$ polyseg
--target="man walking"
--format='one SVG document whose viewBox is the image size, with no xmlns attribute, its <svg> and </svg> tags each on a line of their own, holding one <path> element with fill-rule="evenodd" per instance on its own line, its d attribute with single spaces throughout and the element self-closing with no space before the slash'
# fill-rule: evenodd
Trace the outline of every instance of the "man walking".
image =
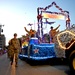
<svg viewBox="0 0 75 75">
<path fill-rule="evenodd" d="M 14 33 L 14 39 L 13 37 L 10 41 L 11 48 L 10 51 L 11 49 L 10 53 L 11 57 L 10 58 L 11 62 L 11 66 L 13 64 L 13 60 L 15 55 L 15 67 L 17 67 L 18 59 L 18 55 L 20 51 L 20 43 L 18 38 L 17 40 L 17 33 Z"/>
</svg>

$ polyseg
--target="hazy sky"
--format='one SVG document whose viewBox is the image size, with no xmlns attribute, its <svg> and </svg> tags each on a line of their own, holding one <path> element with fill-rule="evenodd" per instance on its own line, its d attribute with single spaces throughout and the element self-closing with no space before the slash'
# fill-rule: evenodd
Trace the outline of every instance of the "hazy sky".
<svg viewBox="0 0 75 75">
<path fill-rule="evenodd" d="M 25 30 L 24 29 L 25 26 L 30 29 L 30 26 L 26 25 L 29 23 L 33 23 L 34 25 L 34 22 L 37 23 L 37 9 L 38 7 L 42 7 L 44 8 L 49 5 L 53 2 L 57 2 L 55 3 L 64 10 L 70 11 L 69 12 L 70 14 L 71 24 L 75 24 L 75 7 L 74 9 L 75 5 L 75 0 L 54 0 L 56 1 L 52 0 L 0 0 L 0 24 L 4 24 L 6 26 L 2 27 L 4 30 L 3 34 L 5 34 L 6 38 L 6 42 L 7 44 L 8 40 L 12 38 L 14 33 L 16 33 L 14 32 L 18 33 L 18 37 L 22 37 L 20 36 L 26 34 Z M 60 30 L 64 29 L 65 27 L 65 21 L 59 20 L 57 20 L 53 19 L 54 22 L 55 20 L 55 24 L 53 24 L 54 27 L 58 26 L 58 24 L 62 25 L 60 26 Z M 53 6 L 54 7 L 49 8 L 49 10 L 53 12 L 53 11 L 58 12 L 60 12 L 58 9 Z M 46 29 L 44 31 L 48 33 L 50 28 L 50 25 L 48 25 Z M 33 30 L 35 26 L 35 31 L 37 28 L 37 24 L 34 26 L 33 25 Z M 45 24 L 44 28 L 46 26 Z"/>
</svg>

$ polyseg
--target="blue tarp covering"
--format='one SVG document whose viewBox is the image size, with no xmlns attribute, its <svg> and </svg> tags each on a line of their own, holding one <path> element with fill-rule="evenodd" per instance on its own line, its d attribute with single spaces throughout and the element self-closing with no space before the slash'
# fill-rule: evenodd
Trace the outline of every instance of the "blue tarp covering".
<svg viewBox="0 0 75 75">
<path fill-rule="evenodd" d="M 29 54 L 29 58 L 31 59 L 38 60 L 51 58 L 56 57 L 54 48 L 54 44 L 44 43 L 40 44 L 36 44 L 30 45 Z M 28 47 L 24 47 L 23 49 L 24 51 L 23 55 L 21 54 L 18 56 L 23 57 L 27 57 L 28 59 Z"/>
<path fill-rule="evenodd" d="M 38 38 L 31 38 L 29 41 L 30 46 L 32 44 L 38 44 Z"/>
<path fill-rule="evenodd" d="M 51 57 L 49 56 L 54 57 L 55 57 L 54 46 L 54 44 L 40 44 L 38 45 L 33 45 L 32 48 L 32 54 L 30 54 L 30 56 L 37 57 Z"/>
</svg>

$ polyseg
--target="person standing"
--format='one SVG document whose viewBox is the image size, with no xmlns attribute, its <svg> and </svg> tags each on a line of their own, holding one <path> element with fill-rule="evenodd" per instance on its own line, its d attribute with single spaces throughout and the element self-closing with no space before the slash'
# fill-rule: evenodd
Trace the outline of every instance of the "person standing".
<svg viewBox="0 0 75 75">
<path fill-rule="evenodd" d="M 31 28 L 29 32 L 26 28 L 25 26 L 24 28 L 25 30 L 28 34 L 30 38 L 32 38 L 30 37 L 34 35 L 35 37 L 36 31 L 32 29 Z"/>
<path fill-rule="evenodd" d="M 51 25 L 51 29 L 49 33 L 50 37 L 50 42 L 54 43 L 54 37 L 59 31 L 60 30 L 56 30 L 61 26 L 59 25 L 55 28 L 54 29 Z"/>
<path fill-rule="evenodd" d="M 17 37 L 17 33 L 14 33 L 14 38 L 11 39 L 10 42 L 11 47 L 10 52 L 10 56 L 11 66 L 13 63 L 14 55 L 15 57 L 15 67 L 17 67 L 18 59 L 18 55 L 20 51 L 20 43 L 18 38 Z"/>
<path fill-rule="evenodd" d="M 7 55 L 10 60 L 11 52 L 11 44 L 9 39 L 7 50 Z"/>
</svg>

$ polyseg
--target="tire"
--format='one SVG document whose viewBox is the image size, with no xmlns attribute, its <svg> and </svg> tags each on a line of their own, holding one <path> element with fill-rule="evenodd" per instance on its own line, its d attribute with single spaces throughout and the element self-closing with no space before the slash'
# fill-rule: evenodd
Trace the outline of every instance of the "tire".
<svg viewBox="0 0 75 75">
<path fill-rule="evenodd" d="M 69 63 L 70 71 L 74 73 L 75 73 L 75 53 L 74 53 L 70 56 L 69 61 Z"/>
</svg>

